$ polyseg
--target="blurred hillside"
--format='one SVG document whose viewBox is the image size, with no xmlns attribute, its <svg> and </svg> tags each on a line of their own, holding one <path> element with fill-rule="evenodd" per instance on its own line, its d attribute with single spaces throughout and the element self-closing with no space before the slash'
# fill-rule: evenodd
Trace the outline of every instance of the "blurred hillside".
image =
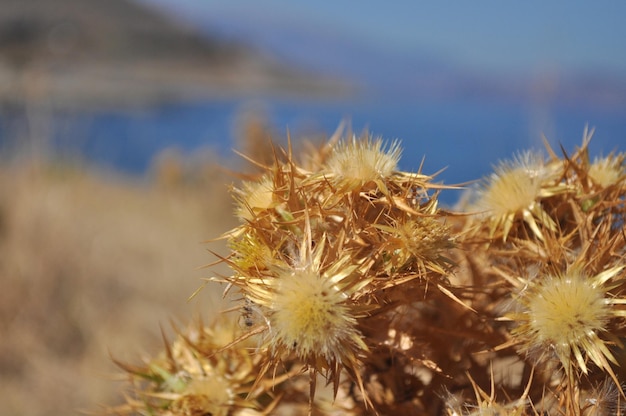
<svg viewBox="0 0 626 416">
<path fill-rule="evenodd" d="M 119 106 L 148 104 L 173 99 L 197 99 L 244 92 L 305 93 L 325 94 L 337 91 L 339 84 L 284 65 L 239 42 L 221 40 L 202 34 L 174 18 L 129 0 L 0 0 L 0 102 L 5 105 L 26 100 L 44 100 L 53 106 L 79 108 L 86 106 Z"/>
<path fill-rule="evenodd" d="M 4 284 L 0 296 L 0 390 L 1 414 L 31 416 L 79 414 L 79 410 L 95 412 L 120 402 L 127 385 L 117 382 L 122 371 L 113 364 L 112 357 L 125 363 L 141 363 L 142 354 L 153 355 L 163 346 L 161 327 L 171 339 L 173 331 L 170 321 L 183 328 L 199 317 L 208 322 L 226 307 L 220 287 L 205 288 L 191 301 L 186 301 L 203 283 L 202 278 L 227 273 L 226 267 L 202 267 L 217 260 L 208 250 L 226 255 L 223 241 L 209 242 L 235 225 L 228 186 L 237 180 L 228 170 L 247 171 L 241 158 L 225 158 L 209 151 L 186 156 L 174 149 L 168 149 L 155 156 L 148 171 L 142 176 L 131 177 L 95 169 L 77 159 L 54 159 L 35 153 L 0 162 L 0 281 Z M 251 119 L 240 123 L 239 149 L 262 163 L 271 152 L 267 140 L 269 132 L 262 123 Z"/>
</svg>

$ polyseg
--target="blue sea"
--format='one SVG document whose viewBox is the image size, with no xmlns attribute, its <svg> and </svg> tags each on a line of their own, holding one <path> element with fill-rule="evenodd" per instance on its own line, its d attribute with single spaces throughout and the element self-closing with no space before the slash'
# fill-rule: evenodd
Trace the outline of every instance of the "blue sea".
<svg viewBox="0 0 626 416">
<path fill-rule="evenodd" d="M 571 154 L 581 143 L 585 125 L 596 130 L 590 147 L 592 155 L 605 155 L 615 150 L 626 151 L 626 115 L 623 110 L 595 109 L 591 107 L 542 105 L 480 98 L 448 99 L 419 99 L 371 98 L 336 100 L 313 100 L 252 97 L 189 103 L 174 103 L 137 111 L 116 111 L 92 113 L 55 114 L 52 127 L 54 147 L 69 149 L 89 163 L 108 169 L 133 174 L 141 174 L 147 170 L 155 155 L 168 148 L 175 148 L 185 155 L 209 148 L 225 157 L 233 157 L 240 118 L 247 112 L 258 111 L 278 135 L 285 137 L 288 130 L 293 140 L 315 133 L 331 135 L 342 121 L 347 121 L 357 133 L 366 129 L 373 135 L 391 141 L 400 140 L 404 149 L 400 166 L 403 170 L 417 171 L 423 161 L 422 173 L 431 174 L 441 171 L 436 178 L 448 185 L 476 180 L 490 173 L 494 164 L 527 149 L 544 150 L 542 134 L 556 151 L 561 154 L 561 147 Z M 8 135 L 5 122 L 2 134 Z"/>
</svg>

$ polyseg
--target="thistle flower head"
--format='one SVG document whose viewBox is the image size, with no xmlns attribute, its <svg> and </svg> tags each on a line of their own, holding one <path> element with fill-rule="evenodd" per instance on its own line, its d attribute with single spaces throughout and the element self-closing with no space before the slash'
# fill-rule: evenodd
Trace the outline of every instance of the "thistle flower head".
<svg viewBox="0 0 626 416">
<path fill-rule="evenodd" d="M 588 173 L 593 181 L 604 188 L 614 185 L 624 178 L 626 171 L 624 168 L 624 154 L 617 157 L 612 157 L 596 158 L 592 164 L 590 165 Z"/>
<path fill-rule="evenodd" d="M 617 387 L 611 379 L 607 378 L 592 388 L 582 392 L 580 399 L 580 408 L 584 410 L 583 416 L 597 416 L 622 415 L 626 410 L 626 403 L 624 403 L 622 394 L 623 388 Z"/>
<path fill-rule="evenodd" d="M 382 139 L 373 139 L 369 137 L 365 139 L 358 139 L 353 136 L 352 140 L 343 141 L 338 144 L 326 164 L 326 169 L 334 181 L 351 189 L 356 189 L 373 182 L 380 186 L 382 180 L 392 175 L 396 171 L 401 154 L 401 148 L 398 141 L 394 141 L 388 146 L 383 143 Z"/>
<path fill-rule="evenodd" d="M 354 298 L 372 279 L 363 277 L 359 270 L 363 266 L 347 253 L 341 253 L 329 243 L 326 236 L 322 234 L 313 246 L 310 224 L 307 219 L 304 235 L 297 238 L 300 242 L 287 244 L 287 253 L 279 255 L 281 263 L 275 262 L 262 277 L 248 278 L 239 283 L 248 300 L 254 303 L 262 314 L 267 332 L 265 348 L 269 351 L 268 365 L 275 365 L 293 354 L 310 368 L 313 373 L 321 373 L 338 388 L 341 371 L 345 368 L 351 376 L 359 379 L 358 366 L 368 349 L 357 326 L 357 319 L 365 316 L 369 308 L 358 305 Z"/>
<path fill-rule="evenodd" d="M 275 204 L 274 189 L 274 184 L 271 176 L 265 175 L 259 181 L 253 182 L 244 182 L 242 189 L 235 190 L 237 196 L 236 207 L 236 215 L 241 219 L 250 221 L 260 212 L 270 209 Z"/>
<path fill-rule="evenodd" d="M 445 276 L 447 267 L 451 262 L 445 256 L 446 250 L 451 249 L 454 245 L 450 229 L 446 224 L 431 216 L 423 216 L 401 222 L 394 226 L 379 225 L 375 227 L 385 232 L 385 248 L 389 258 L 388 264 L 391 268 L 386 272 L 392 273 L 401 269 L 410 268 L 414 271 L 432 270 Z"/>
<path fill-rule="evenodd" d="M 187 385 L 179 397 L 170 404 L 170 409 L 177 414 L 189 415 L 202 414 L 209 414 L 219 416 L 226 416 L 232 411 L 231 407 L 234 401 L 235 393 L 227 381 L 219 376 L 212 375 L 212 376 L 200 379 L 192 379 Z"/>
<path fill-rule="evenodd" d="M 254 229 L 246 229 L 245 232 L 240 232 L 238 239 L 233 239 L 229 240 L 229 245 L 233 253 L 231 261 L 238 269 L 244 271 L 252 269 L 265 269 L 272 264 L 272 251 L 261 239 L 257 234 Z"/>
<path fill-rule="evenodd" d="M 328 362 L 341 361 L 345 354 L 345 348 L 352 349 L 356 346 L 362 346 L 360 335 L 356 328 L 356 320 L 346 304 L 347 296 L 336 284 L 331 277 L 321 276 L 319 272 L 309 269 L 289 271 L 278 277 L 276 292 L 274 293 L 270 320 L 274 334 L 275 342 L 281 348 L 295 351 L 299 357 L 306 358 L 316 355 L 322 355 Z"/>
<path fill-rule="evenodd" d="M 225 345 L 231 344 L 237 337 L 239 332 L 237 323 L 225 314 L 207 327 L 201 321 L 179 334 L 174 342 L 170 344 L 164 337 L 166 344 L 163 354 L 150 360 L 145 366 L 134 366 L 117 363 L 136 380 L 137 395 L 140 399 L 127 397 L 127 405 L 117 408 L 114 414 L 189 415 L 230 415 L 241 414 L 245 411 L 249 414 L 262 414 L 255 410 L 263 407 L 257 400 L 260 396 L 265 404 L 272 396 L 267 392 L 274 384 L 269 384 L 253 391 L 249 388 L 259 370 L 260 360 L 253 355 L 248 343 L 238 345 L 238 348 L 224 349 Z"/>
<path fill-rule="evenodd" d="M 350 365 L 356 360 L 360 350 L 367 349 L 356 326 L 359 313 L 351 301 L 351 296 L 367 284 L 368 280 L 361 280 L 357 271 L 359 264 L 353 264 L 350 256 L 345 255 L 337 259 L 330 265 L 325 263 L 323 257 L 326 252 L 326 241 L 322 239 L 313 250 L 307 241 L 295 255 L 294 264 L 286 264 L 272 267 L 273 277 L 257 283 L 250 282 L 245 289 L 253 302 L 264 307 L 271 335 L 270 346 L 277 356 L 280 351 L 294 352 L 302 359 L 316 361 L 321 357 L 328 363 L 338 362 Z"/>
<path fill-rule="evenodd" d="M 568 375 L 577 366 L 583 373 L 587 373 L 588 358 L 600 368 L 612 374 L 609 361 L 616 362 L 601 336 L 607 331 L 607 324 L 612 317 L 622 315 L 611 306 L 619 302 L 607 295 L 605 285 L 607 281 L 621 271 L 622 267 L 614 267 L 590 278 L 578 269 L 569 270 L 567 273 L 547 276 L 528 282 L 528 286 L 521 296 L 520 301 L 523 306 L 524 312 L 510 315 L 519 323 L 512 333 L 527 352 L 542 351 L 553 351 Z"/>
<path fill-rule="evenodd" d="M 495 172 L 489 179 L 481 203 L 492 210 L 495 215 L 501 215 L 513 212 L 519 212 L 527 208 L 538 198 L 542 183 L 546 173 L 541 156 L 527 151 L 515 158 L 513 162 L 502 162 L 495 168 Z"/>
<path fill-rule="evenodd" d="M 477 196 L 477 208 L 489 215 L 490 227 L 490 237 L 494 236 L 497 230 L 501 229 L 503 235 L 502 240 L 506 240 L 515 220 L 521 217 L 531 228 L 534 233 L 539 239 L 543 239 L 539 224 L 553 231 L 555 224 L 541 206 L 540 198 L 556 191 L 549 189 L 550 183 L 554 175 L 549 167 L 545 165 L 542 156 L 535 153 L 527 152 L 519 155 L 511 162 L 507 161 L 501 163 L 495 168 L 495 172 L 488 178 Z"/>
</svg>

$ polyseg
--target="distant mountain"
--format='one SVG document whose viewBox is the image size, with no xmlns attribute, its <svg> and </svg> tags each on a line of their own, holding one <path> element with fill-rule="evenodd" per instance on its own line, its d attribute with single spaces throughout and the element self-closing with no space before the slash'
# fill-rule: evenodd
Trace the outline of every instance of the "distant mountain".
<svg viewBox="0 0 626 416">
<path fill-rule="evenodd" d="M 351 94 L 356 91 L 379 98 L 399 98 L 424 97 L 438 99 L 474 97 L 502 100 L 553 102 L 622 108 L 626 108 L 626 77 L 620 75 L 545 73 L 520 76 L 485 74 L 468 71 L 460 62 L 422 50 L 401 51 L 392 46 L 372 45 L 339 29 L 276 18 L 271 14 L 258 15 L 192 14 L 189 10 L 156 8 L 157 0 L 0 0 L 0 103 L 27 101 L 62 107 L 89 108 L 96 106 L 114 107 L 149 104 L 173 100 L 199 99 L 238 95 L 266 95 L 289 94 L 328 96 Z"/>
<path fill-rule="evenodd" d="M 341 87 L 335 80 L 325 79 L 303 70 L 297 70 L 267 56 L 242 42 L 213 38 L 174 17 L 129 0 L 0 0 L 0 102 L 40 100 L 64 107 L 136 105 L 174 99 L 204 98 L 212 96 L 266 92 L 295 94 L 308 93 L 322 94 L 341 91 Z"/>
</svg>

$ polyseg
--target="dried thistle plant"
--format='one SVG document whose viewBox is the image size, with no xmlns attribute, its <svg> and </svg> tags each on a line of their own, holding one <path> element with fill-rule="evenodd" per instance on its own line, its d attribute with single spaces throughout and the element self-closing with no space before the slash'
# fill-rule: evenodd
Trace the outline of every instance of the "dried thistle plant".
<svg viewBox="0 0 626 416">
<path fill-rule="evenodd" d="M 372 404 L 361 375 L 361 368 L 377 345 L 368 343 L 362 331 L 381 314 L 388 314 L 401 304 L 395 298 L 403 297 L 401 287 L 445 286 L 452 262 L 444 254 L 453 244 L 449 229 L 438 215 L 436 200 L 428 195 L 437 188 L 428 176 L 396 171 L 400 147 L 396 142 L 387 148 L 380 139 L 354 138 L 336 143 L 337 151 L 327 158 L 317 157 L 320 162 L 317 171 L 309 171 L 299 165 L 289 151 L 269 167 L 258 184 L 271 203 L 253 204 L 249 191 L 260 188 L 249 184 L 237 190 L 238 212 L 245 212 L 243 224 L 225 235 L 234 251 L 231 257 L 224 259 L 236 273 L 222 280 L 240 289 L 243 298 L 263 315 L 262 324 L 251 331 L 262 332 L 267 360 L 260 377 L 270 370 L 296 359 L 302 361 L 311 372 L 311 397 L 315 392 L 316 374 L 320 373 L 338 390 L 343 369 L 351 376 L 367 406 Z"/>
<path fill-rule="evenodd" d="M 122 414 L 202 415 L 265 415 L 261 410 L 266 407 L 271 409 L 276 396 L 271 392 L 272 384 L 262 383 L 255 383 L 260 366 L 260 357 L 254 355 L 254 348 L 250 342 L 238 344 L 237 348 L 223 349 L 236 337 L 239 330 L 237 323 L 223 315 L 210 325 L 205 326 L 200 320 L 184 331 L 179 330 L 176 340 L 171 344 L 164 336 L 165 347 L 162 355 L 150 360 L 141 366 L 133 366 L 116 361 L 131 377 L 134 389 L 126 396 L 127 404 L 107 410 L 111 413 Z M 278 383 L 282 377 L 277 375 L 275 379 Z"/>
<path fill-rule="evenodd" d="M 529 226 L 536 237 L 543 239 L 542 228 L 554 231 L 555 223 L 542 207 L 541 199 L 569 191 L 569 187 L 560 181 L 559 165 L 562 161 L 554 160 L 550 163 L 546 163 L 540 154 L 529 152 L 519 154 L 512 162 L 504 161 L 495 167 L 495 171 L 485 182 L 476 196 L 475 207 L 476 211 L 483 211 L 489 225 L 489 235 L 492 239 L 498 233 L 498 238 L 506 241 L 516 220 L 522 219 Z"/>
<path fill-rule="evenodd" d="M 438 195 L 450 187 L 435 183 L 435 178 L 420 172 L 399 172 L 400 144 L 368 136 L 334 136 L 327 144 L 298 159 L 291 148 L 274 148 L 273 163 L 257 163 L 260 173 L 232 189 L 239 225 L 222 236 L 232 252 L 218 260 L 230 266 L 231 274 L 208 280 L 226 283 L 239 300 L 229 321 L 239 323 L 225 336 L 214 326 L 191 328 L 166 350 L 165 357 L 142 368 L 124 367 L 137 380 L 147 380 L 128 403 L 127 410 L 163 415 L 235 414 L 460 415 L 566 415 L 621 414 L 626 398 L 623 391 L 626 329 L 626 235 L 623 230 L 626 212 L 626 178 L 623 153 L 591 161 L 587 150 L 592 132 L 585 131 L 581 148 L 559 156 L 547 145 L 547 159 L 535 152 L 520 153 L 512 162 L 501 162 L 479 188 L 466 211 L 454 213 L 438 208 Z"/>
<path fill-rule="evenodd" d="M 568 385 L 575 383 L 574 378 L 579 376 L 576 372 L 589 373 L 587 362 L 593 363 L 601 371 L 605 371 L 615 382 L 617 386 L 621 385 L 611 366 L 618 363 L 608 346 L 612 345 L 623 349 L 622 342 L 608 331 L 609 322 L 626 316 L 626 311 L 614 307 L 625 303 L 624 299 L 614 298 L 608 292 L 612 285 L 610 280 L 623 271 L 624 266 L 615 266 L 595 276 L 588 276 L 574 267 L 562 274 L 552 275 L 541 275 L 530 281 L 520 280 L 523 285 L 520 301 L 524 311 L 510 314 L 509 318 L 517 324 L 510 334 L 522 345 L 523 352 L 536 357 L 539 364 L 554 357 L 561 363 Z"/>
</svg>

